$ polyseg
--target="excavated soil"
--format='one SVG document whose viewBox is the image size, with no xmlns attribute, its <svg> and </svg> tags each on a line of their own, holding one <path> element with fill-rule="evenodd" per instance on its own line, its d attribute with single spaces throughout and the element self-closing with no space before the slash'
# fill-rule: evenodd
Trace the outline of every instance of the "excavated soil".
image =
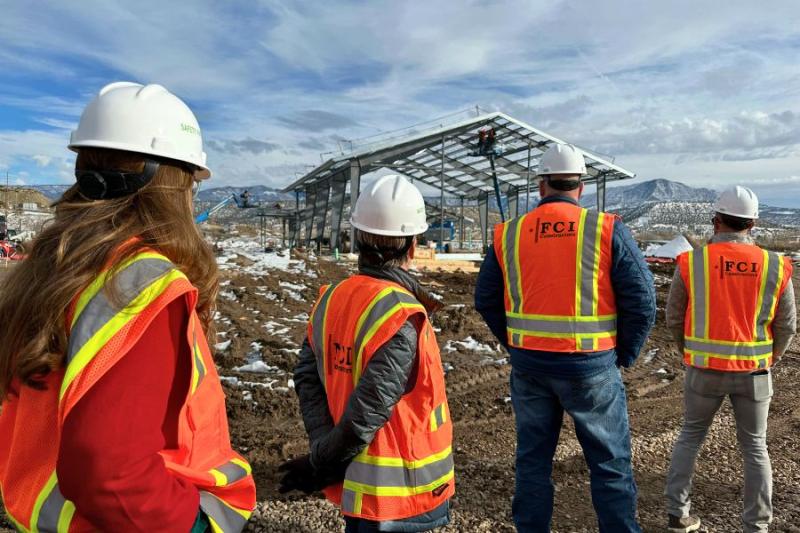
<svg viewBox="0 0 800 533">
<path fill-rule="evenodd" d="M 354 270 L 352 263 L 330 261 L 295 255 L 295 268 L 247 274 L 252 261 L 240 256 L 232 262 L 239 266 L 224 271 L 217 324 L 217 363 L 228 397 L 228 410 L 233 444 L 251 461 L 258 489 L 259 504 L 247 531 L 272 532 L 340 532 L 343 526 L 336 509 L 318 496 L 279 495 L 277 466 L 284 460 L 307 452 L 307 443 L 290 377 L 305 333 L 307 314 L 322 284 L 343 279 Z M 515 430 L 508 385 L 510 367 L 486 326 L 471 306 L 476 274 L 424 272 L 419 281 L 443 297 L 444 309 L 433 317 L 445 367 L 449 402 L 454 422 L 457 494 L 453 502 L 453 521 L 444 531 L 477 532 L 514 531 L 510 514 L 514 483 Z M 624 371 L 632 427 L 634 468 L 639 489 L 639 518 L 645 532 L 666 531 L 663 489 L 672 446 L 682 421 L 682 360 L 664 325 L 664 307 L 673 267 L 660 265 L 655 268 L 658 299 L 658 321 L 635 367 Z M 775 395 L 770 414 L 769 444 L 774 474 L 774 531 L 800 532 L 800 419 L 800 344 L 797 340 L 774 371 Z M 717 417 L 698 460 L 693 497 L 694 511 L 703 518 L 703 531 L 724 533 L 741 530 L 742 468 L 730 406 L 726 404 Z M 553 467 L 556 495 L 553 532 L 588 532 L 597 530 L 589 491 L 588 470 L 567 416 Z M 248 364 L 262 373 L 247 372 L 241 366 Z"/>
</svg>

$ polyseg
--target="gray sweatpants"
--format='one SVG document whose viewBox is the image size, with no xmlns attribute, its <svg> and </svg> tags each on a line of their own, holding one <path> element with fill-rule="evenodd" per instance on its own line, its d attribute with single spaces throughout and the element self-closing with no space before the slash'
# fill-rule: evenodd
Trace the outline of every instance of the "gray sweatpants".
<svg viewBox="0 0 800 533">
<path fill-rule="evenodd" d="M 758 375 L 743 373 L 721 372 L 687 367 L 684 391 L 685 409 L 684 424 L 674 447 L 666 485 L 667 513 L 681 517 L 689 516 L 691 483 L 696 457 L 717 412 L 726 396 L 730 397 L 736 422 L 738 442 L 744 458 L 744 509 L 742 517 L 745 533 L 767 531 L 772 518 L 772 471 L 766 443 L 768 410 L 773 391 L 771 373 Z"/>
</svg>

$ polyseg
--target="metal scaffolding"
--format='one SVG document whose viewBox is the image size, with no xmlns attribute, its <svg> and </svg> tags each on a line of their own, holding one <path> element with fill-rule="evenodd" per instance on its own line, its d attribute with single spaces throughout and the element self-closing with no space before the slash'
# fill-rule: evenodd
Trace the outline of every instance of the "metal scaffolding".
<svg viewBox="0 0 800 533">
<path fill-rule="evenodd" d="M 510 217 L 519 216 L 530 209 L 530 195 L 539 188 L 533 179 L 541 155 L 550 144 L 563 141 L 503 113 L 495 112 L 425 131 L 356 147 L 352 152 L 329 159 L 287 187 L 283 192 L 295 192 L 297 200 L 296 209 L 305 236 L 302 240 L 293 235 L 292 241 L 310 245 L 312 240 L 319 244 L 329 239 L 331 249 L 342 248 L 343 237 L 342 226 L 346 204 L 354 205 L 359 193 L 362 176 L 383 169 L 393 170 L 440 191 L 439 219 L 442 241 L 444 237 L 445 197 L 460 199 L 463 213 L 463 199 L 477 200 L 484 248 L 489 244 L 489 215 L 490 197 L 496 197 L 489 158 L 476 154 L 476 140 L 480 129 L 492 127 L 502 148 L 494 158 L 501 196 L 505 195 Z M 634 174 L 597 155 L 585 151 L 588 174 L 583 182 L 596 185 L 598 209 L 604 210 L 606 182 L 634 178 Z M 304 206 L 301 212 L 299 199 L 302 192 Z M 458 238 L 463 241 L 463 224 Z M 352 252 L 354 244 L 352 237 L 349 245 Z"/>
</svg>

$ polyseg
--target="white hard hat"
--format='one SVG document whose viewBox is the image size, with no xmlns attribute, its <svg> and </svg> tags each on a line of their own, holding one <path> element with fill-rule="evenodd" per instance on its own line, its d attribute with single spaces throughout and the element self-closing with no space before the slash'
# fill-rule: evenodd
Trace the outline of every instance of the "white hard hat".
<svg viewBox="0 0 800 533">
<path fill-rule="evenodd" d="M 736 217 L 748 219 L 758 219 L 759 215 L 759 205 L 757 196 L 751 189 L 737 185 L 724 190 L 720 195 L 714 207 L 716 212 Z"/>
<path fill-rule="evenodd" d="M 145 85 L 129 82 L 116 82 L 105 86 L 83 111 L 77 129 L 72 132 L 68 147 L 75 152 L 84 147 L 116 149 L 167 158 L 191 164 L 199 169 L 197 178 L 206 178 L 211 175 L 206 163 L 206 154 L 203 150 L 201 132 L 195 116 L 184 102 L 160 85 L 155 84 Z"/>
<path fill-rule="evenodd" d="M 572 145 L 559 143 L 554 143 L 545 151 L 540 160 L 537 175 L 575 174 L 580 175 L 586 175 L 586 166 L 583 153 Z"/>
<path fill-rule="evenodd" d="M 351 223 L 353 227 L 371 234 L 390 236 L 411 236 L 423 233 L 429 228 L 426 220 L 425 205 L 423 197 L 419 190 L 404 177 L 397 175 L 386 175 L 378 179 L 369 186 L 359 195 L 351 216 Z"/>
</svg>

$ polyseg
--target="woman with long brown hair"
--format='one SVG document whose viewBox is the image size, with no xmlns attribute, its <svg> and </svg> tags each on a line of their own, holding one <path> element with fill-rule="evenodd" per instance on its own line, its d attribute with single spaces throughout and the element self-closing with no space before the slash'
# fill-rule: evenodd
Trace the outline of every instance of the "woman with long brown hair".
<svg viewBox="0 0 800 533">
<path fill-rule="evenodd" d="M 206 339 L 211 332 L 218 277 L 214 256 L 193 222 L 192 189 L 196 182 L 209 176 L 199 126 L 189 107 L 161 86 L 118 82 L 104 87 L 83 113 L 68 147 L 77 152 L 76 182 L 55 205 L 55 217 L 37 237 L 26 260 L 11 272 L 0 291 L 0 491 L 7 516 L 20 531 L 190 531 L 241 532 L 255 504 L 255 490 L 249 464 L 231 448 L 222 390 Z"/>
</svg>

